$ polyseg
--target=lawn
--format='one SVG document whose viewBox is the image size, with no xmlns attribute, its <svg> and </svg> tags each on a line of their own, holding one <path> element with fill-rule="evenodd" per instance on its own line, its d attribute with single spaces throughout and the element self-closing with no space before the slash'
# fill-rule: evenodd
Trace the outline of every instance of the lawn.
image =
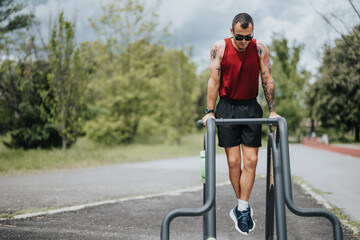
<svg viewBox="0 0 360 240">
<path fill-rule="evenodd" d="M 85 137 L 79 138 L 73 147 L 69 148 L 65 155 L 61 149 L 44 150 L 40 149 L 25 150 L 21 149 L 16 150 L 7 148 L 0 142 L 0 175 L 9 175 L 33 172 L 49 171 L 80 168 L 94 167 L 103 165 L 144 161 L 149 161 L 154 160 L 187 156 L 197 156 L 203 147 L 203 141 L 204 131 L 191 134 L 182 138 L 182 143 L 180 146 L 173 142 L 169 142 L 159 138 L 139 139 L 134 143 L 129 145 L 111 146 L 106 146 L 95 143 Z M 0 140 L 4 140 L 6 138 L 1 136 Z"/>
</svg>

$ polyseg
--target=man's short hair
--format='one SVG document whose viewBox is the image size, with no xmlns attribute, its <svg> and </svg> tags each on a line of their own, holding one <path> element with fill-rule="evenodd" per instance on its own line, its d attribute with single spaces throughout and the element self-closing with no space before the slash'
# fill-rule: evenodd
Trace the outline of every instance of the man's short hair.
<svg viewBox="0 0 360 240">
<path fill-rule="evenodd" d="M 252 20 L 252 18 L 249 14 L 245 13 L 238 13 L 234 18 L 232 24 L 232 29 L 234 29 L 234 26 L 239 22 L 241 23 L 241 27 L 245 29 L 248 28 L 250 22 L 254 28 L 253 18 Z"/>
</svg>

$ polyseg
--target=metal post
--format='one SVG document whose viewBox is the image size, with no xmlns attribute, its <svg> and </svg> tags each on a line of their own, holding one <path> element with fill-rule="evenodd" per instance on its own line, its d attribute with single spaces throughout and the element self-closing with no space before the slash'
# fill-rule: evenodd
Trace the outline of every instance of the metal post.
<svg viewBox="0 0 360 240">
<path fill-rule="evenodd" d="M 287 124 L 285 118 L 279 118 L 278 121 L 280 132 L 281 157 L 282 163 L 283 172 L 284 192 L 285 200 L 286 204 L 290 211 L 297 215 L 310 217 L 319 216 L 329 219 L 332 224 L 333 228 L 333 240 L 343 240 L 343 235 L 342 230 L 340 222 L 336 216 L 336 215 L 331 212 L 327 210 L 321 209 L 306 209 L 297 207 L 294 203 L 292 196 L 291 176 L 289 156 L 288 134 L 287 129 Z"/>
<path fill-rule="evenodd" d="M 267 164 L 266 185 L 266 209 L 265 230 L 265 240 L 273 240 L 274 234 L 274 183 L 273 168 L 272 149 L 270 136 L 268 137 L 267 154 Z M 272 131 L 271 127 L 269 128 L 270 132 Z"/>
<path fill-rule="evenodd" d="M 273 124 L 278 126 L 278 136 L 280 141 L 275 140 L 274 133 L 270 131 L 269 138 L 269 142 L 271 146 L 273 165 L 274 182 L 273 195 L 275 202 L 276 223 L 277 237 L 278 240 L 286 240 L 286 230 L 285 203 L 290 210 L 297 215 L 302 216 L 319 216 L 328 218 L 331 222 L 333 226 L 333 230 L 334 240 L 343 240 L 341 224 L 335 215 L 329 211 L 321 209 L 305 209 L 297 207 L 294 203 L 292 197 L 291 179 L 289 155 L 288 137 L 286 120 L 284 118 L 250 119 L 213 119 L 211 118 L 207 120 L 206 153 L 206 171 L 205 169 L 206 184 L 204 184 L 204 205 L 199 208 L 182 208 L 173 210 L 166 215 L 162 223 L 161 230 L 161 240 L 169 240 L 169 234 L 170 223 L 175 217 L 182 216 L 202 216 L 207 213 L 212 209 L 215 213 L 215 200 L 216 182 L 215 178 L 216 174 L 215 169 L 215 124 L 220 125 L 245 124 Z M 204 219 L 204 234 L 206 238 L 216 238 L 216 229 L 215 214 L 209 214 Z M 266 214 L 267 222 L 267 226 L 273 219 L 273 212 L 274 206 L 270 196 L 269 200 L 267 196 L 267 204 L 269 203 L 271 212 Z M 267 230 L 266 236 L 271 236 L 271 225 Z M 197 125 L 201 126 L 203 122 L 199 121 Z"/>
<path fill-rule="evenodd" d="M 207 120 L 207 140 L 208 148 L 206 152 L 206 160 L 208 163 L 206 166 L 206 203 L 202 207 L 198 208 L 183 208 L 175 209 L 169 212 L 164 218 L 161 227 L 161 240 L 169 240 L 170 234 L 170 224 L 173 219 L 180 216 L 188 216 L 190 217 L 201 216 L 208 212 L 213 206 L 215 202 L 215 193 L 216 189 L 215 180 L 215 173 L 216 175 L 215 168 L 215 120 L 211 118 Z M 212 230 L 215 231 L 215 224 Z M 216 238 L 215 234 L 214 236 L 208 236 L 211 237 Z"/>
<path fill-rule="evenodd" d="M 275 141 L 275 137 L 273 132 L 270 132 L 269 136 L 270 136 L 271 141 L 273 158 L 274 164 L 274 181 L 275 203 L 276 223 L 277 239 L 280 240 L 286 240 L 287 238 L 286 222 L 285 207 L 284 195 L 283 180 L 281 164 L 281 161 L 279 151 Z"/>
<path fill-rule="evenodd" d="M 204 240 L 206 240 L 211 237 L 215 238 L 216 236 L 216 199 L 210 211 L 203 216 L 203 234 Z M 204 205 L 207 201 L 207 191 L 206 184 L 207 178 L 207 174 L 205 171 L 205 182 L 203 185 L 203 203 Z M 206 153 L 208 149 L 207 142 L 207 133 L 205 133 L 204 140 L 204 147 L 205 153 Z M 210 161 L 206 161 L 205 164 L 205 169 L 207 169 Z M 214 179 L 216 175 L 217 174 L 215 174 Z M 216 178 L 215 181 L 216 183 Z"/>
<path fill-rule="evenodd" d="M 216 197 L 215 199 L 216 193 L 216 174 L 215 153 L 216 149 L 215 140 L 215 121 L 211 121 L 211 124 L 209 125 L 209 121 L 207 121 L 207 127 L 208 131 L 207 136 L 207 148 L 205 152 L 206 156 L 205 169 L 205 178 L 206 180 L 205 185 L 209 187 L 205 187 L 205 202 L 213 196 L 214 196 L 214 200 L 211 208 L 209 212 L 205 214 L 204 219 L 204 223 L 203 221 L 205 231 L 204 238 L 205 240 L 209 238 L 216 238 L 216 211 L 215 207 Z M 210 161 L 210 155 L 214 159 Z M 209 131 L 209 128 L 212 128 L 212 131 Z"/>
</svg>

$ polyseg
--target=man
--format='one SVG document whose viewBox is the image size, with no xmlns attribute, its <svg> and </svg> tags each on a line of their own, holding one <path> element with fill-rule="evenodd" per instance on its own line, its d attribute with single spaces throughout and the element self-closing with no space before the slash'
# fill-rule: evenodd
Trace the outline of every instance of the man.
<svg viewBox="0 0 360 240">
<path fill-rule="evenodd" d="M 204 126 L 208 118 L 261 118 L 263 114 L 262 110 L 256 99 L 258 95 L 259 81 L 259 70 L 261 75 L 262 85 L 268 105 L 271 119 L 280 116 L 276 114 L 275 105 L 275 92 L 274 81 L 271 74 L 271 67 L 268 48 L 261 42 L 253 39 L 254 22 L 251 16 L 245 13 L 240 13 L 234 17 L 230 30 L 233 37 L 215 42 L 210 53 L 210 78 L 208 82 L 208 89 L 206 114 L 203 118 Z M 256 169 L 258 158 L 258 149 L 261 145 L 261 125 L 218 125 L 218 132 L 219 146 L 224 147 L 227 158 L 229 170 L 229 177 L 233 187 L 237 200 L 237 205 L 230 213 L 231 219 L 234 221 L 236 230 L 246 235 L 255 228 L 255 223 L 252 218 L 253 212 L 248 203 L 255 178 Z M 215 115 L 215 105 L 218 95 L 220 95 L 220 100 L 217 106 Z M 243 155 L 243 169 L 241 169 L 241 148 Z"/>
</svg>

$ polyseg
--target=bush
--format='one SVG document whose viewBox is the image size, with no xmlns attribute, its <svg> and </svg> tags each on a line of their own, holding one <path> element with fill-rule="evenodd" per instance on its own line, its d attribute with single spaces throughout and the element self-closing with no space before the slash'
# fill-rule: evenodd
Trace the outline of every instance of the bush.
<svg viewBox="0 0 360 240">
<path fill-rule="evenodd" d="M 10 148 L 21 148 L 28 149 L 42 147 L 40 148 L 45 148 L 60 147 L 62 143 L 62 139 L 56 127 L 46 122 L 41 118 L 40 113 L 41 113 L 40 106 L 34 106 L 27 102 L 25 102 L 20 104 L 19 109 L 19 116 L 16 129 L 8 132 L 8 134 L 11 138 L 10 142 L 3 141 L 4 145 Z"/>
</svg>

